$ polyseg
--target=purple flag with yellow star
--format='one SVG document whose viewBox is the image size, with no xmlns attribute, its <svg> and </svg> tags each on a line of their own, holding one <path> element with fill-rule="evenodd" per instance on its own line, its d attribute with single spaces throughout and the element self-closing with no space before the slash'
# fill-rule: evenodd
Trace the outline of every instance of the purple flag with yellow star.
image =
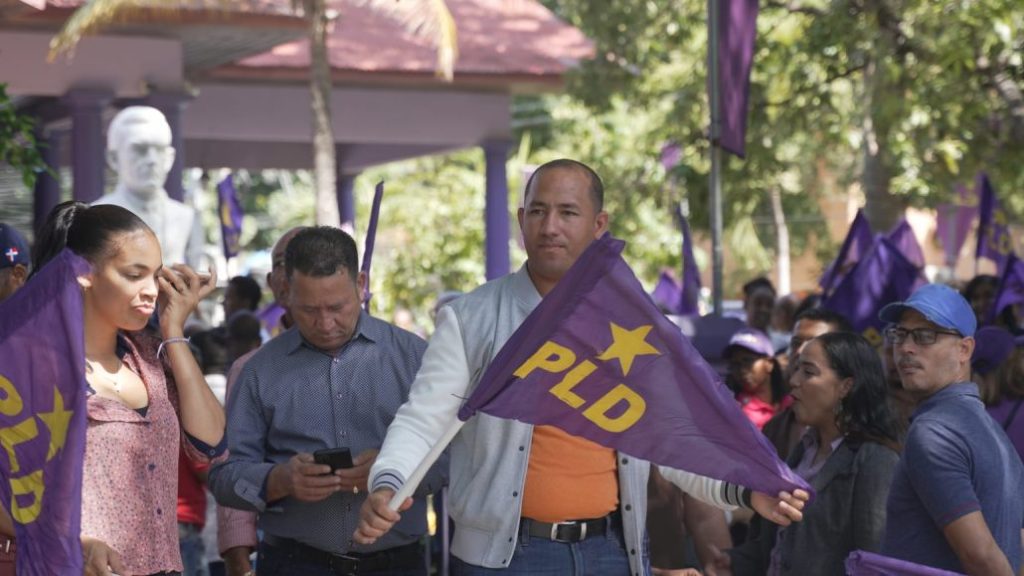
<svg viewBox="0 0 1024 576">
<path fill-rule="evenodd" d="M 658 309 L 620 255 L 625 243 L 607 234 L 591 244 L 565 276 L 528 317 L 499 352 L 458 416 L 465 421 L 477 411 L 539 425 L 551 425 L 618 451 L 662 465 L 726 481 L 770 494 L 801 488 L 810 491 L 806 483 L 777 458 L 774 448 L 743 414 L 735 398 L 681 332 Z"/>
<path fill-rule="evenodd" d="M 24 575 L 81 574 L 83 570 L 80 537 L 82 471 L 86 429 L 84 347 L 82 295 L 76 277 L 89 271 L 88 263 L 66 249 L 39 271 L 26 285 L 0 304 L 0 443 L 4 448 L 0 457 L 0 497 L 13 518 L 17 535 L 17 574 Z"/>
</svg>

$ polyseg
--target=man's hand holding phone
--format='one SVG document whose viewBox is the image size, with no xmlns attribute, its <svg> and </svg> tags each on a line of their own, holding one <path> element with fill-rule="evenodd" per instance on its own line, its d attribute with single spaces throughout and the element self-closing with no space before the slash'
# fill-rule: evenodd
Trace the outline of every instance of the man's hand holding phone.
<svg viewBox="0 0 1024 576">
<path fill-rule="evenodd" d="M 349 468 L 336 470 L 335 474 L 342 480 L 342 491 L 351 492 L 355 494 L 367 491 L 367 486 L 369 471 L 375 460 L 379 450 L 373 449 L 362 452 L 352 460 L 353 466 Z"/>
</svg>

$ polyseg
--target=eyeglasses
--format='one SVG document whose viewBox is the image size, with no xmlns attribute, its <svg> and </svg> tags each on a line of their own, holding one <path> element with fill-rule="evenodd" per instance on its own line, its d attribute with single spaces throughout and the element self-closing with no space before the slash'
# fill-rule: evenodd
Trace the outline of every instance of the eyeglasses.
<svg viewBox="0 0 1024 576">
<path fill-rule="evenodd" d="M 941 330 L 926 328 L 907 329 L 895 326 L 892 326 L 885 329 L 883 333 L 888 342 L 896 345 L 904 343 L 909 335 L 915 344 L 921 346 L 928 346 L 935 343 L 939 335 L 949 335 L 961 337 L 960 333 L 955 331 Z"/>
</svg>

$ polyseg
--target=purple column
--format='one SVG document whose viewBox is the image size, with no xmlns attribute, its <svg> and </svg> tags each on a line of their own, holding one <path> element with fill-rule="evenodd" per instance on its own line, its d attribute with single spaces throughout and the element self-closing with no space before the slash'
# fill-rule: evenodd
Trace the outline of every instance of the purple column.
<svg viewBox="0 0 1024 576">
<path fill-rule="evenodd" d="M 184 110 L 192 96 L 183 92 L 155 92 L 147 96 L 144 103 L 161 111 L 166 118 L 172 133 L 172 145 L 176 151 L 174 162 L 168 174 L 164 189 L 172 199 L 183 201 L 184 197 L 183 180 L 182 175 L 185 158 L 185 146 L 182 127 L 182 118 Z"/>
<path fill-rule="evenodd" d="M 112 91 L 93 89 L 72 89 L 66 93 L 61 102 L 66 105 L 72 119 L 71 140 L 71 163 L 73 179 L 73 198 L 85 202 L 92 202 L 99 198 L 104 192 L 106 162 L 105 157 L 105 141 L 102 113 L 113 97 Z"/>
<path fill-rule="evenodd" d="M 485 158 L 485 179 L 486 185 L 485 208 L 485 251 L 486 279 L 491 280 L 508 274 L 510 270 L 509 241 L 510 236 L 506 163 L 510 142 L 503 140 L 487 140 L 482 145 Z"/>
<path fill-rule="evenodd" d="M 356 211 L 354 195 L 354 185 L 358 174 L 343 174 L 339 172 L 337 179 L 337 200 L 339 211 L 341 227 L 347 230 L 354 230 L 354 224 L 356 216 Z"/>
<path fill-rule="evenodd" d="M 59 139 L 53 130 L 47 130 L 43 124 L 43 120 L 39 118 L 35 135 L 39 152 L 45 165 L 49 168 L 49 172 L 40 172 L 37 176 L 34 188 L 33 213 L 33 221 L 34 229 L 38 234 L 49 213 L 60 201 L 60 183 L 59 178 L 60 172 Z"/>
</svg>

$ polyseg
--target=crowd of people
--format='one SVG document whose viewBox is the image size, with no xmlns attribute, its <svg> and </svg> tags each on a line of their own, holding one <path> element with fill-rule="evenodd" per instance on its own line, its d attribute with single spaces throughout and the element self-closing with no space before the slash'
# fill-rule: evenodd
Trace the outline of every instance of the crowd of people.
<svg viewBox="0 0 1024 576">
<path fill-rule="evenodd" d="M 202 331 L 186 325 L 189 317 L 216 286 L 216 276 L 164 263 L 158 238 L 138 216 L 119 206 L 65 202 L 53 210 L 32 251 L 15 229 L 0 223 L 0 299 L 32 286 L 31 277 L 66 248 L 88 261 L 92 271 L 78 279 L 83 294 L 88 424 L 86 438 L 80 538 L 86 574 L 428 575 L 432 550 L 426 545 L 428 496 L 444 492 L 453 532 L 450 557 L 454 575 L 845 574 L 845 559 L 857 549 L 956 573 L 1019 576 L 1024 536 L 1024 413 L 1024 338 L 1011 309 L 990 315 L 996 278 L 978 276 L 960 291 L 932 283 L 878 310 L 885 340 L 878 348 L 852 330 L 842 312 L 819 308 L 817 298 L 779 297 L 770 281 L 759 277 L 743 286 L 745 320 L 716 358 L 741 410 L 791 468 L 815 490 L 765 494 L 736 484 L 648 462 L 558 429 L 479 414 L 469 420 L 398 511 L 390 503 L 444 432 L 503 345 L 608 226 L 600 176 L 579 161 L 557 160 L 540 166 L 529 179 L 518 218 L 528 259 L 517 271 L 463 294 L 446 297 L 429 340 L 372 316 L 362 306 L 365 283 L 354 240 L 341 229 L 308 226 L 289 231 L 275 245 L 266 282 L 274 298 L 261 310 L 260 285 L 247 276 L 230 279 L 224 298 L 225 323 Z M 0 572 L 17 547 L 13 520 L 0 514 Z M 201 534 L 215 532 L 215 561 L 209 563 Z M 206 507 L 207 489 L 217 504 Z"/>
</svg>

